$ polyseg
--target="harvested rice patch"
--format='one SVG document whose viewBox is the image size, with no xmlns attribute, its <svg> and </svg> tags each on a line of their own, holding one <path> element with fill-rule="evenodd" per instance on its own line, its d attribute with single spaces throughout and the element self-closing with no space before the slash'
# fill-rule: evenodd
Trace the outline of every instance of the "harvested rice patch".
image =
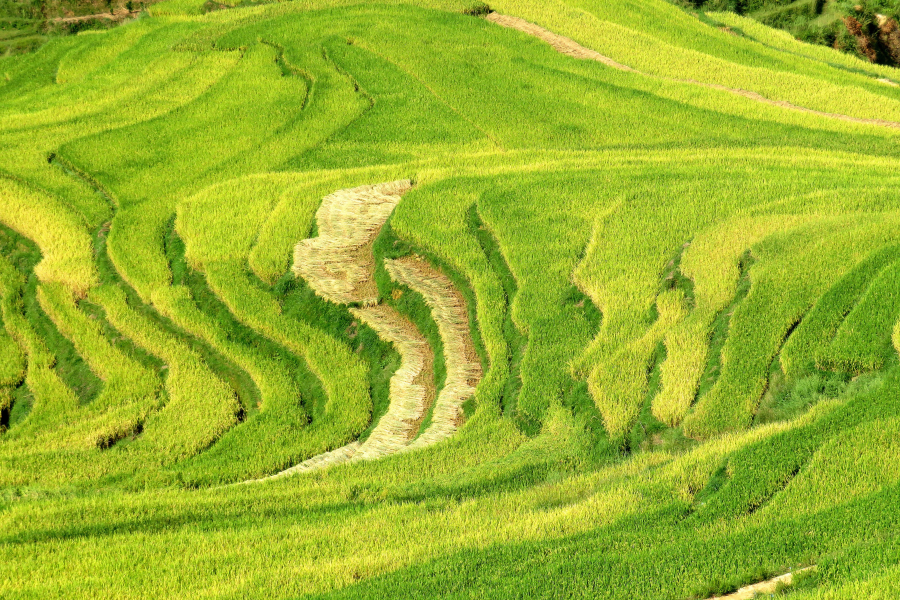
<svg viewBox="0 0 900 600">
<path fill-rule="evenodd" d="M 434 401 L 434 380 L 431 349 L 427 341 L 410 321 L 388 306 L 381 305 L 372 307 L 350 310 L 353 314 L 377 332 L 379 336 L 393 344 L 401 356 L 403 362 L 390 381 L 390 405 L 387 412 L 354 456 L 353 460 L 367 460 L 389 455 L 404 449 L 415 437 L 428 409 Z"/>
<path fill-rule="evenodd" d="M 404 193 L 413 186 L 407 179 L 392 182 L 340 190 L 324 198 L 316 214 L 319 236 L 301 241 L 295 248 L 293 272 L 298 276 L 304 278 L 318 295 L 335 303 L 372 305 L 378 303 L 378 292 L 374 280 L 374 258 L 372 254 L 372 245 L 377 235 Z"/>
<path fill-rule="evenodd" d="M 274 475 L 252 481 L 261 481 L 273 479 L 296 474 L 319 470 L 345 463 L 352 458 L 360 446 L 359 442 L 354 441 L 337 449 L 314 456 L 296 465 Z"/>
<path fill-rule="evenodd" d="M 421 294 L 430 308 L 443 342 L 446 367 L 446 383 L 437 398 L 430 426 L 408 447 L 415 448 L 427 446 L 451 436 L 461 424 L 463 419 L 462 404 L 474 395 L 475 389 L 482 376 L 481 365 L 470 335 L 467 307 L 464 298 L 445 275 L 421 259 L 407 257 L 399 259 L 385 261 L 385 267 L 394 280 Z"/>
</svg>

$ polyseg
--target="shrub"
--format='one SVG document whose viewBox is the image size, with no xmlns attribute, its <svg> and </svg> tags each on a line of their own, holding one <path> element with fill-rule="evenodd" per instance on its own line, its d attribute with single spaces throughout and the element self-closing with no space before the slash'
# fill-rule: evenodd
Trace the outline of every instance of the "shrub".
<svg viewBox="0 0 900 600">
<path fill-rule="evenodd" d="M 467 8 L 463 10 L 463 13 L 470 16 L 474 16 L 478 17 L 486 15 L 494 11 L 484 2 L 475 2 Z"/>
</svg>

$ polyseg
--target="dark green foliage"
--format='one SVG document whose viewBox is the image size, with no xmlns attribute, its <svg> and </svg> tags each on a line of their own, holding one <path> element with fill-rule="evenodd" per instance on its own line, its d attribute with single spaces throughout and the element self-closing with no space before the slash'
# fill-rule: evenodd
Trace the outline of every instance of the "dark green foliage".
<svg viewBox="0 0 900 600">
<path fill-rule="evenodd" d="M 463 10 L 463 13 L 470 16 L 483 16 L 488 14 L 492 12 L 492 10 L 486 3 L 482 2 L 475 2 L 470 6 Z"/>
<path fill-rule="evenodd" d="M 889 65 L 900 65 L 900 25 L 898 19 L 900 4 L 891 0 L 681 0 L 681 4 L 691 8 L 709 11 L 731 11 L 749 16 L 771 27 L 787 30 L 799 40 L 829 46 L 857 56 L 870 62 Z"/>
<path fill-rule="evenodd" d="M 792 2 L 763 4 L 751 9 L 751 15 L 767 25 L 778 28 L 804 30 L 809 27 L 808 23 L 820 15 L 824 3 L 820 0 L 797 0 Z"/>
<path fill-rule="evenodd" d="M 754 419 L 754 424 L 761 424 L 794 418 L 822 399 L 833 398 L 838 398 L 845 392 L 847 385 L 847 379 L 843 374 L 825 373 L 816 373 L 802 378 L 787 384 L 783 383 L 783 376 L 777 370 L 770 378 L 769 388 L 761 401 Z"/>
<path fill-rule="evenodd" d="M 40 0 L 0 0 L 0 56 L 28 52 L 35 50 L 45 42 L 47 38 L 45 34 L 45 22 L 42 9 L 44 2 Z"/>
<path fill-rule="evenodd" d="M 23 421 L 32 410 L 34 403 L 34 398 L 26 383 L 23 383 L 16 388 L 13 393 L 11 407 L 6 411 L 5 418 L 6 422 L 3 425 L 8 429 Z"/>
<path fill-rule="evenodd" d="M 119 25 L 129 14 L 115 13 L 116 9 L 125 9 L 129 12 L 137 11 L 157 0 L 126 1 L 116 0 L 0 0 L 0 56 L 24 53 L 35 51 L 55 36 L 66 35 L 73 35 L 85 30 L 105 30 Z M 68 21 L 63 19 L 73 17 L 88 17 Z"/>
</svg>

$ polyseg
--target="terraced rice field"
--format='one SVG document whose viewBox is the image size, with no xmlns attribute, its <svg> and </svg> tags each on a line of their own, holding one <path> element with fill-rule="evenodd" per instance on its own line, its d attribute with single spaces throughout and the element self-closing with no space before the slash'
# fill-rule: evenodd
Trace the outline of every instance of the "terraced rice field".
<svg viewBox="0 0 900 600">
<path fill-rule="evenodd" d="M 759 591 L 803 599 L 893 598 L 899 594 L 900 476 L 900 196 L 900 87 L 900 72 L 791 39 L 732 13 L 697 14 L 661 0 L 498 0 L 488 8 L 467 0 L 228 2 L 214 8 L 195 0 L 166 0 L 109 31 L 53 38 L 33 53 L 0 58 L 0 598 L 735 598 Z"/>
</svg>

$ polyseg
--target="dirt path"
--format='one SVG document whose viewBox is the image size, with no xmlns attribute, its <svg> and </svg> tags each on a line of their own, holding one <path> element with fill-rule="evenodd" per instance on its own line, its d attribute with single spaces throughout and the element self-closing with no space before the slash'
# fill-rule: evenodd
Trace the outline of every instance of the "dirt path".
<svg viewBox="0 0 900 600">
<path fill-rule="evenodd" d="M 773 100 L 765 97 L 756 92 L 688 79 L 672 78 L 647 74 L 617 62 L 568 38 L 561 36 L 539 26 L 517 17 L 490 12 L 485 19 L 502 26 L 515 29 L 536 37 L 546 42 L 559 52 L 577 58 L 597 61 L 617 69 L 675 83 L 686 83 L 727 92 L 770 105 L 833 119 L 855 123 L 900 129 L 900 123 L 886 120 L 861 118 L 840 114 L 824 112 L 799 106 L 786 101 Z"/>
<path fill-rule="evenodd" d="M 427 446 L 450 436 L 457 430 L 463 419 L 462 404 L 474 395 L 475 388 L 482 377 L 481 365 L 469 332 L 468 314 L 465 301 L 448 278 L 421 259 L 407 257 L 401 259 L 385 261 L 385 267 L 394 280 L 421 294 L 431 309 L 443 343 L 446 368 L 446 378 L 445 383 L 436 401 L 430 426 L 408 448 L 417 448 Z"/>
<path fill-rule="evenodd" d="M 896 122 L 878 119 L 866 119 L 835 113 L 829 113 L 799 106 L 786 101 L 778 101 L 769 99 L 755 92 L 740 89 L 730 88 L 722 85 L 699 82 L 694 80 L 689 80 L 671 79 L 670 81 L 682 83 L 688 83 L 714 89 L 725 91 L 767 104 L 823 117 L 861 124 L 873 125 L 897 129 L 900 129 L 900 123 Z"/>
<path fill-rule="evenodd" d="M 626 71 L 637 72 L 633 69 L 617 62 L 591 49 L 587 48 L 568 38 L 564 37 L 517 17 L 491 12 L 485 18 L 489 21 L 505 27 L 516 29 L 536 37 L 548 43 L 557 51 L 576 58 L 599 61 L 611 67 Z"/>
<path fill-rule="evenodd" d="M 785 574 L 759 583 L 744 587 L 733 593 L 725 596 L 708 598 L 708 600 L 750 600 L 758 594 L 771 594 L 775 592 L 779 584 L 783 584 L 787 586 L 792 584 L 794 575 L 813 569 L 815 567 L 809 567 L 794 572 Z"/>
<path fill-rule="evenodd" d="M 55 23 L 72 23 L 96 20 L 100 20 L 121 21 L 138 15 L 141 11 L 130 11 L 124 8 L 120 8 L 113 13 L 106 12 L 88 15 L 68 17 L 57 17 L 49 20 Z"/>
</svg>

